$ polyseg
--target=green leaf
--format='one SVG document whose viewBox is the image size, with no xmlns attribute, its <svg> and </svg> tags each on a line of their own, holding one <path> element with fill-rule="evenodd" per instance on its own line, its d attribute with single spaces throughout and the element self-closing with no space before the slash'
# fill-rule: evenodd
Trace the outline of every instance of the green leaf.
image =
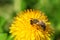
<svg viewBox="0 0 60 40">
<path fill-rule="evenodd" d="M 4 25 L 6 21 L 5 18 L 4 18 L 0 16 L 0 32 L 3 32 L 2 26 Z"/>
<path fill-rule="evenodd" d="M 13 40 L 14 39 L 10 34 L 7 39 L 8 40 Z"/>
<path fill-rule="evenodd" d="M 0 33 L 0 40 L 6 40 L 7 38 L 7 34 L 5 33 Z"/>
</svg>

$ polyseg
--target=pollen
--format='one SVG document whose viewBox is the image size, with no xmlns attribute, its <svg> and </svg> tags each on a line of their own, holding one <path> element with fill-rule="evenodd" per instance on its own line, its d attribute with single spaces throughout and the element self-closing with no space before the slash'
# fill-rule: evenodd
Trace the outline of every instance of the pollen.
<svg viewBox="0 0 60 40">
<path fill-rule="evenodd" d="M 50 22 L 48 20 L 47 16 L 42 12 L 38 10 L 26 10 L 24 11 L 19 13 L 14 19 L 10 27 L 9 27 L 11 35 L 14 37 L 14 40 L 51 40 L 50 36 L 52 35 L 50 34 L 54 34 L 51 32 L 53 32 L 51 28 Z M 43 29 L 40 24 L 39 27 L 37 24 L 31 25 L 30 19 L 31 21 L 33 19 L 37 19 L 39 21 L 43 21 L 45 23 L 46 29 L 44 31 Z M 35 20 L 35 22 L 36 22 L 36 21 Z M 33 23 L 33 22 L 32 21 L 32 23 Z"/>
</svg>

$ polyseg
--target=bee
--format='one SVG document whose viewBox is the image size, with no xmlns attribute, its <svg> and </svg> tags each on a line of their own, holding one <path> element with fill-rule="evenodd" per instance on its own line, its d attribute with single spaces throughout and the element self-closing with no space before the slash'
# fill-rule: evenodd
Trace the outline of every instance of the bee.
<svg viewBox="0 0 60 40">
<path fill-rule="evenodd" d="M 31 25 L 36 24 L 39 26 L 41 26 L 45 32 L 46 27 L 45 23 L 42 21 L 40 21 L 36 19 L 31 19 L 30 22 Z"/>
</svg>

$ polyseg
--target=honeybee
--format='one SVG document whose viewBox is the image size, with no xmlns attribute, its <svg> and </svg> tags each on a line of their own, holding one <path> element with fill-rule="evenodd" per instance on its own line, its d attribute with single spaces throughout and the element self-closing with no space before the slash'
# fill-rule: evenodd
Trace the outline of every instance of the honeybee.
<svg viewBox="0 0 60 40">
<path fill-rule="evenodd" d="M 31 25 L 36 24 L 39 26 L 41 26 L 45 32 L 46 27 L 45 23 L 42 21 L 40 21 L 36 19 L 31 19 L 30 22 Z"/>
</svg>

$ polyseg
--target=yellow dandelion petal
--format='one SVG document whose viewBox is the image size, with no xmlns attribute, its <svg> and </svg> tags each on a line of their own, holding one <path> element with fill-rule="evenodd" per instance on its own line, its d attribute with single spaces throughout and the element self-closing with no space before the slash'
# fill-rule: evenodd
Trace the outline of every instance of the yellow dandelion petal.
<svg viewBox="0 0 60 40">
<path fill-rule="evenodd" d="M 46 15 L 45 17 L 45 14 L 40 11 L 36 10 L 25 10 L 25 11 L 18 14 L 15 18 L 15 19 L 11 25 L 10 30 L 10 32 L 14 38 L 14 40 L 51 40 L 50 37 L 49 37 L 52 31 L 52 29 L 50 27 L 50 21 L 49 23 Z"/>
</svg>

